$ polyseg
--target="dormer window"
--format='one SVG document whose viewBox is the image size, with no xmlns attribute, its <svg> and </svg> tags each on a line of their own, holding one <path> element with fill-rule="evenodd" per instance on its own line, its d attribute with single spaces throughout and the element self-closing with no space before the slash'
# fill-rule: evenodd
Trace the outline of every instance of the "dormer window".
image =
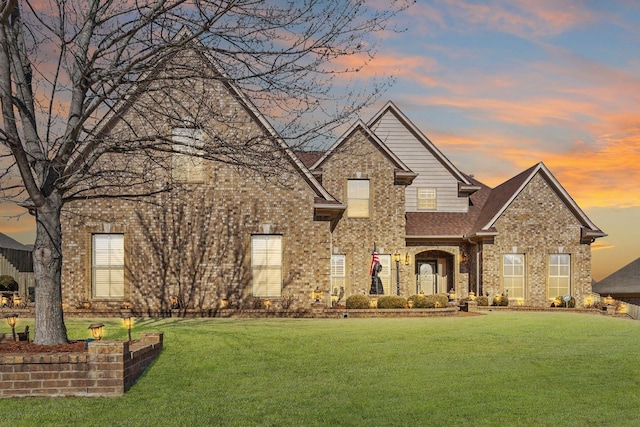
<svg viewBox="0 0 640 427">
<path fill-rule="evenodd" d="M 417 188 L 417 206 L 418 210 L 435 210 L 437 207 L 437 192 L 435 188 L 429 188 L 423 187 L 421 188 Z"/>
</svg>

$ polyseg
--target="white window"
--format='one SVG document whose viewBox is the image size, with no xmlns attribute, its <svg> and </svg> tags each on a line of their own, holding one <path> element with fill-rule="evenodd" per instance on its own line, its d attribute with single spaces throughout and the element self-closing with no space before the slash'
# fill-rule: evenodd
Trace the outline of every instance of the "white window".
<svg viewBox="0 0 640 427">
<path fill-rule="evenodd" d="M 172 144 L 172 175 L 174 180 L 182 182 L 204 182 L 204 162 L 201 156 L 201 151 L 203 136 L 202 130 L 191 128 L 173 128 Z"/>
<path fill-rule="evenodd" d="M 347 216 L 355 218 L 366 218 L 370 216 L 369 208 L 370 204 L 369 202 L 370 198 L 369 184 L 369 180 L 348 180 L 347 193 Z"/>
<path fill-rule="evenodd" d="M 331 260 L 331 277 L 332 295 L 339 296 L 342 287 L 343 292 L 346 291 L 346 255 L 332 255 Z"/>
<path fill-rule="evenodd" d="M 396 284 L 391 282 L 391 255 L 387 254 L 379 254 L 379 260 L 382 267 L 381 271 L 378 274 L 381 280 L 383 286 L 384 294 L 387 295 L 396 295 Z"/>
<path fill-rule="evenodd" d="M 93 234 L 92 261 L 93 291 L 93 298 L 124 298 L 124 236 L 121 234 Z"/>
<path fill-rule="evenodd" d="M 420 210 L 435 210 L 437 206 L 437 193 L 435 188 L 417 188 L 417 208 Z"/>
<path fill-rule="evenodd" d="M 252 235 L 251 261 L 252 265 L 253 287 L 252 295 L 258 297 L 280 297 L 282 286 L 282 236 L 278 235 Z"/>
<path fill-rule="evenodd" d="M 548 298 L 552 300 L 559 296 L 570 295 L 570 277 L 571 271 L 570 264 L 571 258 L 569 254 L 551 254 L 549 258 Z"/>
<path fill-rule="evenodd" d="M 503 254 L 503 288 L 508 291 L 508 298 L 518 298 L 525 299 L 525 258 L 524 254 Z"/>
</svg>

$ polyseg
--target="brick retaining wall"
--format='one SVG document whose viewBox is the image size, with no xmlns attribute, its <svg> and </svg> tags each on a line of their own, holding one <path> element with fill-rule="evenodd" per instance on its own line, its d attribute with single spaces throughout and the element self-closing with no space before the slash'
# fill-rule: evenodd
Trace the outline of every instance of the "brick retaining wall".
<svg viewBox="0 0 640 427">
<path fill-rule="evenodd" d="M 139 342 L 117 341 L 89 341 L 87 352 L 10 354 L 0 355 L 0 397 L 53 396 L 119 396 L 125 393 L 161 352 L 163 345 L 163 333 L 143 333 Z"/>
</svg>

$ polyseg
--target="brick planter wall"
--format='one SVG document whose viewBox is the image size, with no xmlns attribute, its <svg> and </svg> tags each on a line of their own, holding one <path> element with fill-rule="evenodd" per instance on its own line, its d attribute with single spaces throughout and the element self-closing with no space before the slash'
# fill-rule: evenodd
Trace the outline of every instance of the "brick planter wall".
<svg viewBox="0 0 640 427">
<path fill-rule="evenodd" d="M 124 341 L 89 341 L 87 352 L 77 353 L 50 353 L 8 354 L 0 356 L 0 397 L 51 396 L 119 396 L 125 393 L 159 354 L 163 346 L 163 333 L 147 333 L 141 335 L 140 341 L 131 343 Z"/>
</svg>

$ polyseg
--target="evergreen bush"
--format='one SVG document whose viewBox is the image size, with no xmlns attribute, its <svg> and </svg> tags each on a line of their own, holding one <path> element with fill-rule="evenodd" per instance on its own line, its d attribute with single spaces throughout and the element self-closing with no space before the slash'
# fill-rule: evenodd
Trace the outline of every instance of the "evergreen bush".
<svg viewBox="0 0 640 427">
<path fill-rule="evenodd" d="M 407 299 L 400 296 L 390 295 L 385 295 L 387 296 L 382 296 L 378 299 L 377 304 L 377 308 L 384 309 L 399 309 L 407 307 Z"/>
<path fill-rule="evenodd" d="M 412 308 L 434 308 L 435 306 L 435 301 L 429 298 L 423 294 L 417 294 L 419 295 L 414 295 L 410 296 L 408 300 L 412 302 Z"/>
<path fill-rule="evenodd" d="M 493 299 L 492 305 L 495 306 L 508 306 L 509 302 L 508 297 L 507 297 L 503 294 L 501 295 L 496 295 Z"/>
<path fill-rule="evenodd" d="M 370 302 L 369 298 L 365 295 L 359 294 L 355 294 L 357 295 L 352 295 L 348 297 L 345 301 L 346 307 L 348 309 L 366 309 L 370 308 Z"/>
<path fill-rule="evenodd" d="M 478 306 L 489 306 L 489 301 L 488 297 L 484 296 L 480 296 L 476 298 L 476 301 Z"/>
</svg>

